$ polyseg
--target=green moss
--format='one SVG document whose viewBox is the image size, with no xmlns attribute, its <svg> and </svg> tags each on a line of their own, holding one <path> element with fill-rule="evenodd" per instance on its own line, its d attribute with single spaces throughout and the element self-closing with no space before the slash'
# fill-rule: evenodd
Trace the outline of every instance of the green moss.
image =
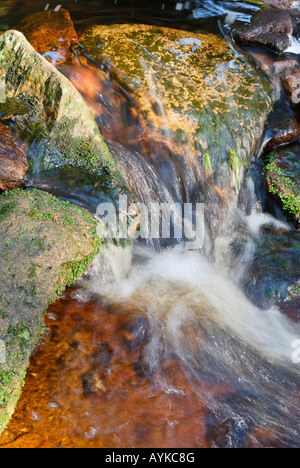
<svg viewBox="0 0 300 468">
<path fill-rule="evenodd" d="M 11 418 L 13 411 L 20 397 L 22 390 L 25 383 L 26 372 L 22 371 L 21 375 L 14 371 L 0 371 L 0 409 L 1 413 L 0 424 L 0 433 L 5 429 L 8 423 Z M 12 394 L 12 387 L 14 390 Z"/>
<path fill-rule="evenodd" d="M 37 190 L 14 190 L 3 194 L 0 198 L 0 209 L 4 207 L 1 227 L 5 235 L 0 238 L 0 271 L 2 280 L 0 284 L 0 320 L 8 319 L 1 333 L 1 338 L 6 344 L 6 363 L 0 366 L 0 432 L 4 429 L 11 416 L 19 396 L 31 353 L 43 330 L 43 315 L 49 304 L 58 298 L 66 287 L 74 283 L 86 269 L 101 249 L 101 241 L 97 234 L 97 221 L 85 210 L 68 202 L 62 201 L 47 193 Z M 14 206 L 13 212 L 8 210 Z"/>
<path fill-rule="evenodd" d="M 52 155 L 57 153 L 58 163 L 75 167 L 79 166 L 83 167 L 89 172 L 94 174 L 96 173 L 100 175 L 101 184 L 110 187 L 114 181 L 117 170 L 115 163 L 110 154 L 108 149 L 103 142 L 100 154 L 99 149 L 99 145 L 89 139 L 79 136 L 75 137 L 71 131 L 77 120 L 64 117 L 58 122 L 56 122 L 51 130 L 51 141 L 49 138 L 50 147 Z"/>
<path fill-rule="evenodd" d="M 82 274 L 84 274 L 88 267 L 92 262 L 95 256 L 99 254 L 103 240 L 100 240 L 97 236 L 96 229 L 95 232 L 95 241 L 94 246 L 95 250 L 93 254 L 80 261 L 70 263 L 64 266 L 61 271 L 60 276 L 56 285 L 54 294 L 50 300 L 49 305 L 56 301 L 60 297 L 67 287 L 72 285 L 79 279 Z"/>
<path fill-rule="evenodd" d="M 14 202 L 12 203 L 8 203 L 4 205 L 0 206 L 0 221 L 7 217 L 13 210 L 16 207 L 16 203 Z"/>
<path fill-rule="evenodd" d="M 5 311 L 1 309 L 0 312 L 0 318 L 5 319 L 8 317 L 8 313 Z"/>
<path fill-rule="evenodd" d="M 212 173 L 213 172 L 212 167 L 211 157 L 209 153 L 205 153 L 203 157 L 204 168 L 205 174 L 206 176 L 210 176 Z"/>
<path fill-rule="evenodd" d="M 300 220 L 300 192 L 299 185 L 296 181 L 295 177 L 297 177 L 297 169 L 300 170 L 297 166 L 297 161 L 292 153 L 286 152 L 284 154 L 286 161 L 290 163 L 290 167 L 294 167 L 295 171 L 288 168 L 279 167 L 276 153 L 272 153 L 268 155 L 265 167 L 264 172 L 270 193 L 280 200 L 284 211 L 285 211 L 294 217 L 299 224 Z"/>
<path fill-rule="evenodd" d="M 30 270 L 29 274 L 29 278 L 32 279 L 36 277 L 36 272 L 37 274 L 36 269 L 37 269 L 36 265 L 33 265 Z"/>
<path fill-rule="evenodd" d="M 73 226 L 77 224 L 75 220 L 70 216 L 66 216 L 68 215 L 64 216 L 61 216 L 60 218 L 62 221 L 64 225 L 69 226 Z"/>
<path fill-rule="evenodd" d="M 228 149 L 228 154 L 230 163 L 233 171 L 235 183 L 235 189 L 237 194 L 239 191 L 239 181 L 240 167 L 240 163 L 242 163 L 249 171 L 250 169 L 250 164 L 245 161 L 241 158 L 238 155 L 235 149 Z"/>
</svg>

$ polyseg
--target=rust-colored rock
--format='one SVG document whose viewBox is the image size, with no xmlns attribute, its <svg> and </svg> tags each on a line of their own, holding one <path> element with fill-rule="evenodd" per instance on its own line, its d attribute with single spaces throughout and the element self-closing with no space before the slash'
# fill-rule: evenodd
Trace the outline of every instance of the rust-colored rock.
<svg viewBox="0 0 300 468">
<path fill-rule="evenodd" d="M 294 0 L 265 0 L 265 2 L 267 5 L 272 6 L 278 8 L 289 10 L 300 10 L 300 7 L 299 2 L 295 2 Z"/>
<path fill-rule="evenodd" d="M 0 190 L 9 190 L 18 188 L 21 184 L 29 168 L 27 160 L 23 153 L 20 150 L 13 141 L 11 131 L 0 122 Z"/>
<path fill-rule="evenodd" d="M 69 12 L 64 9 L 60 9 L 57 13 L 53 10 L 45 11 L 27 16 L 15 29 L 23 33 L 35 50 L 49 60 L 55 66 L 60 63 L 65 62 L 69 55 L 69 49 L 71 45 L 78 42 L 77 34 L 70 16 Z"/>
<path fill-rule="evenodd" d="M 299 105 L 300 103 L 300 69 L 298 68 L 299 69 L 293 71 L 289 73 L 289 72 L 282 75 L 281 80 L 284 89 L 288 99 L 294 107 Z"/>
<path fill-rule="evenodd" d="M 273 63 L 273 69 L 279 78 L 283 87 L 286 97 L 291 104 L 294 108 L 299 106 L 300 102 L 300 67 L 298 61 L 294 59 L 287 60 L 281 61 Z"/>
</svg>

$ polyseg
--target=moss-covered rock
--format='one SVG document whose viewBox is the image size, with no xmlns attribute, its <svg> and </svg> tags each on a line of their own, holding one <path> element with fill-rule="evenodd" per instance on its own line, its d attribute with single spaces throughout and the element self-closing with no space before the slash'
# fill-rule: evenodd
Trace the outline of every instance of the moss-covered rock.
<svg viewBox="0 0 300 468">
<path fill-rule="evenodd" d="M 241 52 L 228 45 L 224 39 L 216 35 L 195 33 L 154 26 L 129 24 L 109 26 L 93 26 L 84 31 L 79 38 L 79 42 L 84 48 L 82 53 L 98 60 L 111 76 L 117 80 L 135 98 L 139 111 L 145 122 L 145 134 L 149 133 L 149 139 L 157 138 L 168 146 L 173 154 L 179 154 L 190 164 L 200 164 L 204 167 L 209 154 L 211 163 L 210 172 L 217 183 L 218 187 L 237 189 L 246 169 L 243 161 L 250 162 L 259 143 L 262 135 L 267 116 L 273 103 L 274 96 L 266 79 L 258 68 Z M 228 149 L 234 150 L 238 157 L 237 162 L 239 170 L 233 174 Z"/>
<path fill-rule="evenodd" d="M 274 152 L 268 155 L 265 170 L 265 175 L 267 186 L 269 191 L 281 204 L 284 211 L 295 221 L 300 229 L 300 162 L 298 157 L 294 153 L 286 151 L 282 151 L 280 152 Z"/>
<path fill-rule="evenodd" d="M 99 173 L 109 183 L 115 178 L 118 173 L 113 160 L 105 143 L 99 131 L 93 116 L 80 94 L 70 82 L 44 58 L 37 53 L 21 33 L 16 31 L 8 31 L 0 37 L 0 80 L 5 83 L 6 99 L 5 103 L 0 104 L 0 117 L 8 120 L 13 118 L 12 125 L 23 141 L 26 140 L 33 146 L 35 158 L 34 163 L 37 170 L 62 166 L 81 166 L 94 173 Z"/>
<path fill-rule="evenodd" d="M 61 201 L 47 193 L 35 190 L 29 191 L 16 190 L 3 194 L 0 198 L 0 223 L 1 227 L 0 248 L 0 405 L 0 432 L 4 429 L 13 412 L 20 393 L 31 353 L 41 334 L 43 323 L 43 314 L 51 303 L 60 295 L 67 285 L 71 285 L 86 269 L 95 256 L 99 253 L 101 242 L 97 234 L 97 223 L 88 212 L 67 202 Z"/>
</svg>

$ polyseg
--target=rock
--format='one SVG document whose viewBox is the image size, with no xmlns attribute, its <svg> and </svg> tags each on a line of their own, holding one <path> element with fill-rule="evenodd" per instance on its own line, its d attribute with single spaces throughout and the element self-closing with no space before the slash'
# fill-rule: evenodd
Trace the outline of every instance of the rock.
<svg viewBox="0 0 300 468">
<path fill-rule="evenodd" d="M 296 223 L 300 228 L 300 162 L 297 156 L 293 153 L 285 151 L 271 153 L 267 158 L 267 163 L 265 167 L 265 177 L 269 192 L 277 199 L 280 201 L 283 209 Z"/>
<path fill-rule="evenodd" d="M 289 59 L 287 60 L 280 61 L 273 63 L 271 69 L 271 73 L 275 73 L 278 77 L 280 81 L 284 91 L 286 98 L 289 102 L 293 108 L 298 108 L 300 101 L 300 69 L 299 62 L 294 59 Z"/>
<path fill-rule="evenodd" d="M 283 85 L 284 90 L 288 100 L 292 105 L 294 107 L 298 107 L 300 103 L 300 68 L 289 71 L 284 72 L 286 73 L 281 73 L 281 81 Z"/>
<path fill-rule="evenodd" d="M 89 264 L 99 252 L 100 240 L 96 235 L 97 223 L 88 212 L 67 202 L 61 201 L 47 193 L 35 190 L 29 191 L 16 190 L 7 192 L 0 197 L 0 222 L 1 226 L 0 251 L 0 343 L 1 347 L 0 358 L 0 432 L 5 428 L 13 412 L 20 393 L 31 353 L 41 334 L 43 323 L 42 318 L 50 303 L 56 300 L 66 287 L 74 282 L 86 269 Z"/>
<path fill-rule="evenodd" d="M 119 176 L 107 147 L 99 131 L 92 114 L 80 94 L 72 84 L 44 58 L 37 53 L 21 33 L 16 31 L 9 31 L 0 37 L 0 80 L 5 81 L 6 89 L 6 102 L 0 105 L 0 116 L 13 119 L 14 130 L 22 140 L 33 146 L 35 155 L 34 166 L 37 171 L 62 166 L 81 166 L 93 173 L 97 173 L 102 176 L 102 183 L 111 186 L 113 180 Z"/>
<path fill-rule="evenodd" d="M 291 0 L 265 0 L 265 3 L 270 6 L 287 10 L 291 10 L 295 11 L 300 10 L 300 5 L 299 1 Z"/>
<path fill-rule="evenodd" d="M 290 14 L 286 11 L 273 9 L 268 9 L 266 10 L 261 10 L 254 14 L 250 25 L 239 27 L 232 30 L 234 39 L 238 44 L 247 45 L 251 44 L 269 47 L 281 55 L 292 43 L 293 33 L 293 20 Z"/>
<path fill-rule="evenodd" d="M 25 156 L 22 152 L 16 145 L 12 138 L 11 131 L 0 122 L 0 190 L 9 190 L 18 188 L 21 184 L 29 168 L 27 160 Z"/>
<path fill-rule="evenodd" d="M 266 151 L 271 151 L 280 146 L 283 146 L 292 143 L 299 137 L 300 133 L 300 125 L 294 112 L 290 109 L 288 105 L 284 108 L 281 102 L 279 105 L 275 105 L 274 109 L 269 119 L 269 123 L 273 137 L 266 147 Z"/>
<path fill-rule="evenodd" d="M 266 118 L 273 103 L 273 94 L 267 81 L 255 65 L 241 53 L 240 55 L 233 51 L 222 38 L 214 35 L 195 33 L 153 26 L 129 24 L 131 25 L 100 26 L 90 27 L 81 34 L 79 41 L 84 47 L 82 55 L 93 57 L 125 91 L 134 98 L 145 139 L 162 143 L 178 161 L 177 165 L 187 164 L 205 172 L 205 159 L 209 153 L 212 169 L 212 176 L 218 187 L 232 192 L 239 184 L 245 172 L 245 166 L 240 159 L 250 162 L 261 139 Z M 236 151 L 237 157 L 238 174 L 233 175 L 228 153 L 229 149 Z"/>
<path fill-rule="evenodd" d="M 33 47 L 38 53 L 42 55 L 55 66 L 66 61 L 69 56 L 69 50 L 70 46 L 78 42 L 77 34 L 70 16 L 69 12 L 62 8 L 59 11 L 49 10 L 33 14 L 28 16 L 19 23 L 14 29 L 22 32 Z"/>
<path fill-rule="evenodd" d="M 252 265 L 251 264 L 247 270 L 244 280 L 244 287 L 248 296 L 255 305 L 266 310 L 274 305 L 279 307 L 281 312 L 289 316 L 293 320 L 300 321 L 300 310 L 299 306 L 300 296 L 300 264 L 299 260 L 300 238 L 300 233 L 291 231 L 290 233 L 284 232 L 277 232 L 277 233 L 265 231 L 258 243 Z"/>
</svg>

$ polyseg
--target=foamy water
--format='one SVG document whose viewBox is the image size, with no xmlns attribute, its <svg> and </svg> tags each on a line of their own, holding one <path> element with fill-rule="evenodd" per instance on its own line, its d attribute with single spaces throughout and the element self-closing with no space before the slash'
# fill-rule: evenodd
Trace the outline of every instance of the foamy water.
<svg viewBox="0 0 300 468">
<path fill-rule="evenodd" d="M 147 315 L 150 325 L 150 337 L 144 352 L 145 363 L 154 372 L 158 370 L 165 353 L 174 354 L 189 373 L 195 376 L 194 389 L 203 403 L 220 417 L 229 417 L 243 425 L 255 423 L 273 427 L 294 439 L 299 436 L 298 409 L 298 395 L 300 368 L 292 360 L 294 342 L 300 337 L 300 327 L 286 317 L 275 307 L 263 311 L 251 303 L 239 286 L 242 275 L 254 254 L 262 226 L 268 225 L 280 230 L 289 230 L 288 226 L 267 215 L 254 214 L 243 219 L 248 229 L 244 233 L 247 242 L 237 258 L 232 259 L 229 246 L 237 232 L 234 228 L 216 239 L 216 257 L 214 262 L 210 261 L 199 251 L 187 251 L 181 246 L 156 252 L 141 246 L 135 246 L 131 257 L 132 251 L 109 245 L 100 262 L 115 263 L 107 277 L 103 276 L 103 268 L 99 275 L 95 264 L 89 279 L 84 281 L 85 288 L 102 296 L 104 301 L 126 311 L 137 310 Z M 241 396 L 229 403 L 203 389 L 201 382 L 204 376 L 230 388 Z M 160 371 L 158 384 L 167 392 L 183 392 L 171 384 L 167 377 Z M 112 271 L 118 272 L 112 282 Z M 243 268 L 236 268 L 242 262 Z"/>
</svg>

